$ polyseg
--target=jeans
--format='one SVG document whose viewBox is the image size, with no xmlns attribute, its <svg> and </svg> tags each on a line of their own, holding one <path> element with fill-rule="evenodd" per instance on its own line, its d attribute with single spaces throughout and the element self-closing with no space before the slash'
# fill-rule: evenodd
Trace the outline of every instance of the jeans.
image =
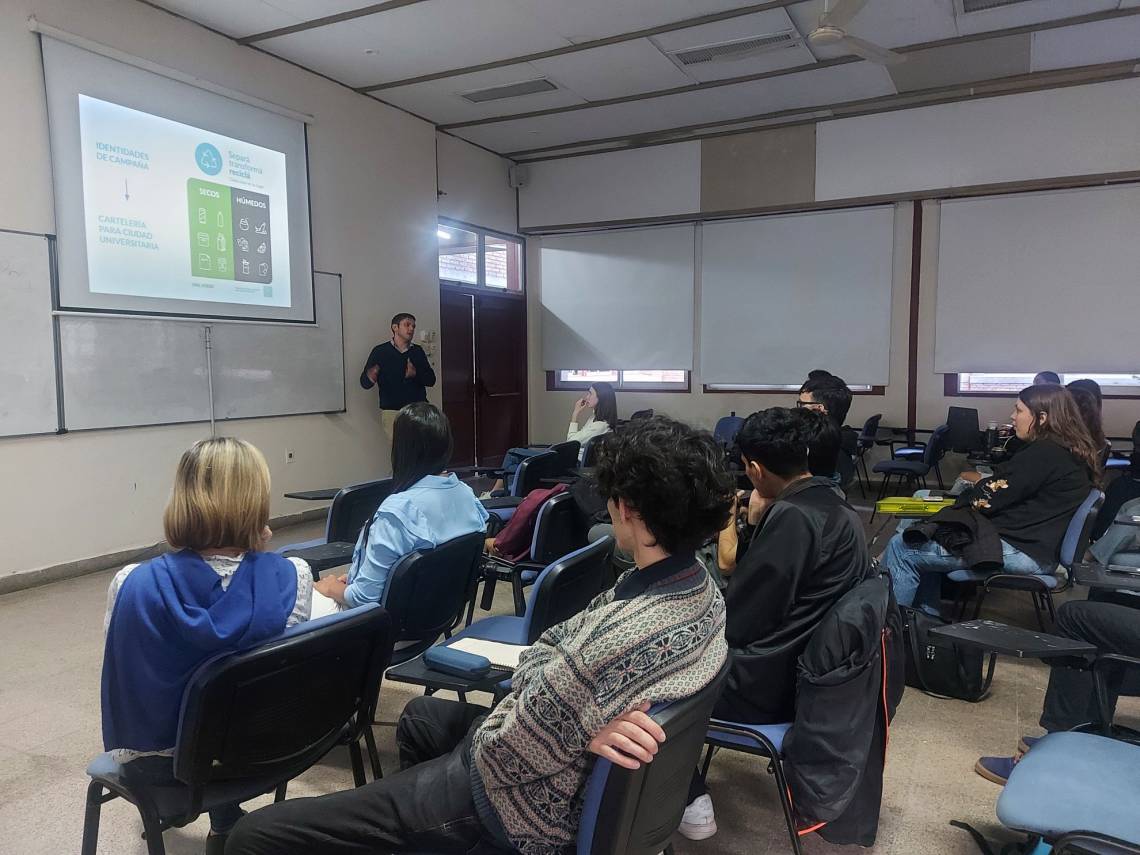
<svg viewBox="0 0 1140 855">
<path fill-rule="evenodd" d="M 1140 600 L 1132 607 L 1112 602 L 1090 601 L 1066 601 L 1058 611 L 1055 632 L 1059 635 L 1092 643 L 1103 653 L 1116 653 L 1140 658 Z M 1085 723 L 1103 724 L 1095 697 L 1094 682 L 1090 671 L 1075 669 L 1059 664 L 1052 666 L 1040 723 L 1049 732 L 1068 730 Z M 1140 686 L 1139 675 L 1134 667 L 1127 672 L 1109 673 L 1106 680 L 1109 697 L 1109 713 L 1113 711 L 1122 689 L 1134 694 Z"/>
<path fill-rule="evenodd" d="M 507 483 L 508 489 L 513 488 L 513 475 L 524 460 L 551 450 L 547 447 L 518 447 L 509 449 L 504 457 L 500 467 L 504 474 L 504 479 Z"/>
<path fill-rule="evenodd" d="M 940 608 L 942 576 L 956 570 L 968 568 L 966 562 L 932 540 L 913 548 L 903 541 L 902 529 L 911 523 L 907 520 L 892 538 L 882 556 L 882 562 L 891 574 L 895 597 L 900 605 L 913 606 L 933 616 L 940 616 Z M 1044 568 L 1032 558 L 1003 540 L 1003 572 L 1028 575 L 1049 573 L 1053 568 Z"/>
<path fill-rule="evenodd" d="M 172 757 L 149 755 L 136 758 L 125 765 L 125 769 L 128 776 L 152 786 L 182 786 L 174 777 Z M 209 811 L 211 830 L 216 833 L 226 833 L 244 815 L 238 802 L 217 807 Z"/>
<path fill-rule="evenodd" d="M 473 801 L 465 736 L 489 712 L 485 708 L 432 697 L 416 697 L 408 703 L 398 722 L 396 735 L 402 771 L 361 787 L 315 798 L 290 799 L 253 812 L 239 822 L 230 835 L 226 849 L 227 855 L 381 855 L 398 852 L 467 853 L 486 850 L 486 836 Z"/>
</svg>

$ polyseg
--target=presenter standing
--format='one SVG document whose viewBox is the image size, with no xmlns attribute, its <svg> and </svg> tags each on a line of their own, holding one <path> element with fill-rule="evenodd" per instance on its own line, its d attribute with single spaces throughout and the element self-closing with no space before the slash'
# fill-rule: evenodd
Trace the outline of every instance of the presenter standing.
<svg viewBox="0 0 1140 855">
<path fill-rule="evenodd" d="M 369 389 L 378 384 L 381 425 L 389 449 L 391 444 L 393 425 L 400 409 L 409 403 L 427 401 L 426 388 L 436 385 L 436 375 L 423 349 L 412 342 L 417 324 L 415 317 L 408 313 L 399 313 L 393 317 L 391 323 L 392 339 L 374 347 L 370 353 L 359 380 L 362 388 Z"/>
</svg>

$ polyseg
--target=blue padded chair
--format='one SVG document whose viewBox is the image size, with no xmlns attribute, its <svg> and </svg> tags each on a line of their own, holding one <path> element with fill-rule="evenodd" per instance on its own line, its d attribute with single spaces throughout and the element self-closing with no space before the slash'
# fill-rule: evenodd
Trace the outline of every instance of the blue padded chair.
<svg viewBox="0 0 1140 855">
<path fill-rule="evenodd" d="M 782 746 L 787 733 L 792 726 L 792 722 L 762 725 L 738 723 L 713 718 L 710 722 L 705 742 L 708 747 L 700 774 L 705 777 L 711 764 L 713 753 L 716 748 L 739 751 L 769 759 L 769 770 L 774 777 L 793 851 L 798 855 L 802 852 L 788 785 L 782 766 L 783 761 Z"/>
<path fill-rule="evenodd" d="M 561 473 L 562 459 L 557 452 L 549 450 L 524 459 L 516 469 L 509 485 L 509 492 L 507 496 L 482 500 L 486 509 L 505 523 L 513 516 L 515 510 L 532 490 L 540 488 L 544 479 L 556 479 Z"/>
<path fill-rule="evenodd" d="M 745 423 L 745 419 L 732 412 L 730 415 L 722 417 L 718 420 L 714 428 L 713 437 L 720 444 L 727 449 L 731 447 L 734 442 L 737 435 Z"/>
<path fill-rule="evenodd" d="M 1064 583 L 1054 574 L 1009 574 L 1005 573 L 985 574 L 967 569 L 955 570 L 948 574 L 949 581 L 965 584 L 958 599 L 957 610 L 964 612 L 967 594 L 981 586 L 976 598 L 973 619 L 977 619 L 986 595 L 993 589 L 1026 591 L 1032 596 L 1039 627 L 1046 631 L 1045 612 L 1053 622 L 1056 616 L 1053 594 L 1065 590 L 1071 585 L 1073 564 L 1082 558 L 1089 545 L 1090 535 L 1098 511 L 1104 500 L 1104 494 L 1094 487 L 1075 512 L 1068 525 L 1060 550 L 1060 565 L 1069 572 Z"/>
<path fill-rule="evenodd" d="M 933 469 L 940 489 L 944 487 L 939 465 L 944 453 L 944 441 L 949 427 L 944 424 L 934 429 L 928 442 L 921 445 L 921 459 L 905 459 L 895 456 L 889 460 L 876 463 L 871 471 L 884 475 L 877 497 L 877 501 L 887 497 L 891 477 L 897 477 L 899 484 L 908 484 L 909 492 L 926 487 L 926 477 Z"/>
<path fill-rule="evenodd" d="M 1112 717 L 1106 685 L 1106 673 L 1121 667 L 1140 669 L 1140 659 L 1114 654 L 1102 654 L 1093 662 L 1093 675 L 1101 721 L 1106 723 L 1100 734 L 1069 731 L 1048 734 L 1033 746 L 1015 766 L 997 802 L 997 817 L 1006 826 L 1055 845 L 1053 851 L 1090 852 L 1099 855 L 1134 851 L 1127 846 L 1140 848 L 1140 813 L 1135 809 L 1140 800 L 1140 745 L 1135 743 L 1136 732 L 1127 731 L 1128 739 L 1113 737 Z M 1078 849 L 1073 832 L 1081 832 L 1092 844 Z"/>
<path fill-rule="evenodd" d="M 315 577 L 319 577 L 320 571 L 350 563 L 355 543 L 361 529 L 372 518 L 382 502 L 392 492 L 392 478 L 386 478 L 348 486 L 341 489 L 334 498 L 328 513 L 325 538 L 292 544 L 279 548 L 277 552 L 284 555 L 303 558 L 311 565 Z"/>
<path fill-rule="evenodd" d="M 590 468 L 596 465 L 598 451 L 601 443 L 609 433 L 592 436 L 581 446 L 580 455 L 580 467 Z"/>
<path fill-rule="evenodd" d="M 455 635 L 452 639 L 475 638 L 514 644 L 533 644 L 546 629 L 582 611 L 597 594 L 604 590 L 611 576 L 610 563 L 615 544 L 613 538 L 607 536 L 589 545 L 575 550 L 555 560 L 539 573 L 529 599 L 521 616 L 498 615 L 485 618 L 475 622 Z"/>
<path fill-rule="evenodd" d="M 356 785 L 365 783 L 359 740 L 365 738 L 375 774 L 379 767 L 370 725 L 383 672 L 392 650 L 391 620 L 382 607 L 371 605 L 297 625 L 275 639 L 247 651 L 223 654 L 204 662 L 193 675 L 184 694 L 173 762 L 176 784 L 159 786 L 135 779 L 128 764 L 118 764 L 107 751 L 90 762 L 82 847 L 82 855 L 96 855 L 101 804 L 120 797 L 137 806 L 142 819 L 149 855 L 164 855 L 163 831 L 190 823 L 207 810 L 275 791 L 278 802 L 285 797 L 287 782 L 312 766 L 336 744 L 348 742 Z"/>
<path fill-rule="evenodd" d="M 391 658 L 391 664 L 396 665 L 414 658 L 431 646 L 442 636 L 449 637 L 451 632 L 462 620 L 469 603 L 473 609 L 475 588 L 480 568 L 485 536 L 482 530 L 441 543 L 433 549 L 418 550 L 402 557 L 391 569 L 381 602 L 393 620 L 393 639 L 397 646 Z"/>
<path fill-rule="evenodd" d="M 539 509 L 535 522 L 530 551 L 525 559 L 514 562 L 499 556 L 487 556 L 483 563 L 484 588 L 481 605 L 485 611 L 491 608 L 495 585 L 499 579 L 511 583 L 516 615 L 522 616 L 526 608 L 524 589 L 534 583 L 542 569 L 555 560 L 583 546 L 587 541 L 586 527 L 569 492 L 564 492 L 550 497 Z"/>
</svg>

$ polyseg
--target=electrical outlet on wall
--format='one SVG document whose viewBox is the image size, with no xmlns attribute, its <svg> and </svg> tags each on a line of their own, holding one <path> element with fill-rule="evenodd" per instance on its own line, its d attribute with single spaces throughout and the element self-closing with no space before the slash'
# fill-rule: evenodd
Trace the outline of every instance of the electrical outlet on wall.
<svg viewBox="0 0 1140 855">
<path fill-rule="evenodd" d="M 286 450 L 285 457 L 285 464 L 291 464 L 295 462 L 295 452 L 290 449 Z"/>
</svg>

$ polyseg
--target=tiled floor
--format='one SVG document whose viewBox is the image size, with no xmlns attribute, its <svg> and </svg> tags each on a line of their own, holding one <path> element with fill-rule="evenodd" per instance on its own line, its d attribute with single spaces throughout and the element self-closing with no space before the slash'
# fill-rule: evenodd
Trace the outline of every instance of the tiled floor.
<svg viewBox="0 0 1140 855">
<path fill-rule="evenodd" d="M 0 777 L 0 852 L 15 855 L 62 855 L 79 850 L 88 759 L 100 750 L 99 690 L 105 598 L 111 571 L 0 597 Z M 975 853 L 970 837 L 947 824 L 954 818 L 969 821 L 992 837 L 1002 837 L 992 810 L 999 789 L 971 772 L 979 754 L 1011 753 L 1021 733 L 1034 733 L 1048 674 L 1043 665 L 1000 660 L 992 695 L 981 704 L 937 700 L 908 689 L 892 729 L 877 853 Z M 710 853 L 782 853 L 789 850 L 772 782 L 760 763 L 742 755 L 719 755 L 708 777 L 721 832 L 700 844 L 676 838 L 676 850 L 683 855 Z M 137 815 L 131 806 L 116 800 L 104 806 L 99 851 L 103 855 L 133 855 L 146 852 Z M 346 755 L 339 750 L 290 785 L 290 796 L 316 795 L 352 786 Z M 208 821 L 202 820 L 164 835 L 170 855 L 202 853 Z M 394 721 L 413 691 L 398 684 L 383 684 L 380 720 Z M 1032 620 L 1019 601 L 992 596 L 993 614 Z M 378 726 L 376 732 L 386 769 L 396 768 L 392 727 Z M 279 544 L 319 536 L 324 524 L 309 524 L 276 533 Z M 807 853 L 845 852 L 812 836 L 804 842 Z M 509 591 L 500 585 L 494 611 L 509 612 Z M 1134 714 L 1140 707 L 1132 700 L 1125 709 Z"/>
</svg>

